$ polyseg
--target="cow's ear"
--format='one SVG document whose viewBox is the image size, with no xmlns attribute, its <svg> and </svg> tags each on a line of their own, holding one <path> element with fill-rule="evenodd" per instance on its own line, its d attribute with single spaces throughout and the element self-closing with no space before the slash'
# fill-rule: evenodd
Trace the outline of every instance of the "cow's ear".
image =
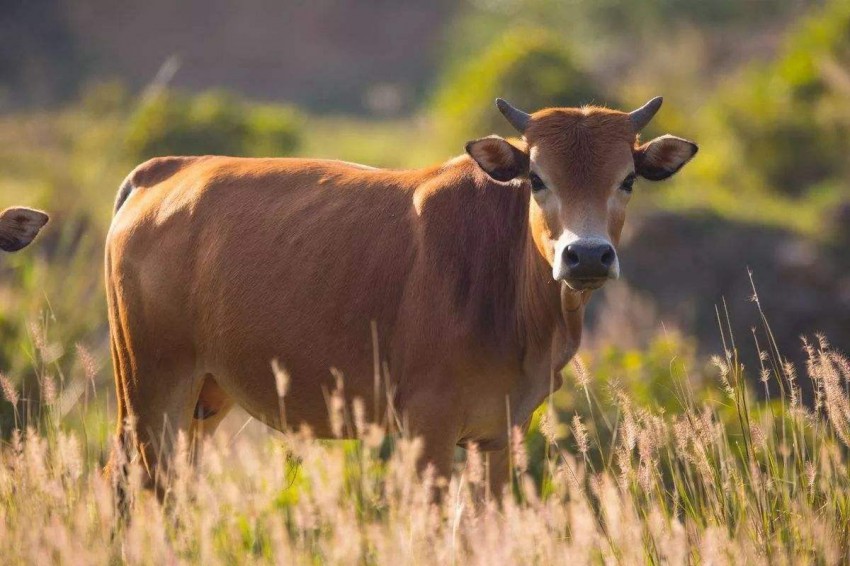
<svg viewBox="0 0 850 566">
<path fill-rule="evenodd" d="M 528 154 L 501 137 L 494 135 L 471 141 L 466 144 L 466 151 L 481 168 L 486 173 L 496 181 L 506 182 L 529 173 L 529 159 Z"/>
<path fill-rule="evenodd" d="M 23 207 L 14 207 L 4 210 L 0 215 L 0 249 L 10 252 L 19 250 L 27 246 L 35 237 L 48 220 L 48 215 L 40 211 Z"/>
<path fill-rule="evenodd" d="M 655 181 L 665 179 L 673 175 L 687 163 L 698 152 L 698 146 L 693 142 L 671 135 L 664 135 L 648 142 L 635 149 L 634 154 L 636 173 L 644 178 Z"/>
</svg>

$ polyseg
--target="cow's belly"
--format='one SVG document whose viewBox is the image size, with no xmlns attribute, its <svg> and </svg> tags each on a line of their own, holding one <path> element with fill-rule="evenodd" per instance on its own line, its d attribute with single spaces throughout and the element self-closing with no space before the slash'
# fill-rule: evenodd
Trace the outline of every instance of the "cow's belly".
<svg viewBox="0 0 850 566">
<path fill-rule="evenodd" d="M 197 347 L 204 369 L 212 374 L 233 400 L 256 418 L 278 429 L 283 428 L 281 409 L 285 410 L 286 426 L 294 429 L 307 424 L 318 437 L 331 438 L 334 433 L 330 426 L 329 397 L 338 386 L 337 376 L 342 376 L 343 394 L 348 403 L 349 423 L 352 400 L 362 399 L 369 421 L 385 422 L 388 392 L 392 392 L 396 410 L 403 414 L 408 401 L 421 393 L 432 393 L 435 398 L 450 400 L 454 410 L 463 416 L 463 425 L 457 443 L 475 441 L 484 450 L 504 448 L 511 426 L 525 426 L 533 412 L 560 383 L 560 379 L 550 380 L 551 374 L 542 362 L 523 368 L 517 361 L 496 362 L 499 352 L 482 351 L 473 356 L 469 348 L 440 349 L 423 340 L 422 336 L 446 336 L 446 329 L 422 329 L 414 336 L 394 332 L 395 326 L 386 321 L 376 321 L 381 361 L 387 363 L 393 383 L 378 382 L 378 414 L 373 414 L 375 385 L 372 321 L 368 314 L 329 309 L 327 305 L 280 298 L 266 302 L 255 301 L 249 293 L 239 306 L 229 301 L 229 309 L 210 318 L 201 330 Z M 271 360 L 276 360 L 290 377 L 283 407 L 279 403 Z M 400 358 L 415 359 L 417 364 L 398 363 Z M 451 363 L 453 359 L 464 359 L 460 365 Z M 396 343 L 397 349 L 390 350 L 388 344 Z"/>
<path fill-rule="evenodd" d="M 332 435 L 329 425 L 329 399 L 341 382 L 343 395 L 349 402 L 358 397 L 369 410 L 374 407 L 374 386 L 371 321 L 368 316 L 363 316 L 360 323 L 342 321 L 346 316 L 356 318 L 351 313 L 323 312 L 320 305 L 306 303 L 298 306 L 285 301 L 265 303 L 250 301 L 225 321 L 214 316 L 199 334 L 197 346 L 204 369 L 212 374 L 229 395 L 252 415 L 275 428 L 281 429 L 283 425 L 273 365 L 274 360 L 288 377 L 287 389 L 284 399 L 286 426 L 294 429 L 307 424 L 320 438 Z M 374 419 L 370 412 L 366 418 Z"/>
</svg>

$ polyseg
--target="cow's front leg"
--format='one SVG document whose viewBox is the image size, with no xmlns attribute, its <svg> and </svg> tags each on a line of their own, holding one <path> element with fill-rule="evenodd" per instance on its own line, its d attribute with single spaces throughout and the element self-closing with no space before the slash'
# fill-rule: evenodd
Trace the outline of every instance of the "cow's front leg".
<svg viewBox="0 0 850 566">
<path fill-rule="evenodd" d="M 486 496 L 488 499 L 492 497 L 501 502 L 504 491 L 510 476 L 510 467 L 509 446 L 498 450 L 488 451 L 484 453 L 484 459 L 486 467 L 487 491 Z"/>
<path fill-rule="evenodd" d="M 486 476 L 487 482 L 486 486 L 488 491 L 487 496 L 495 498 L 497 501 L 501 501 L 507 490 L 511 489 L 514 471 L 511 459 L 512 439 L 507 437 L 503 448 L 484 452 L 484 459 L 486 466 Z M 519 429 L 522 438 L 526 437 L 530 422 L 530 418 Z M 510 491 L 507 491 L 507 496 L 511 495 Z"/>
<path fill-rule="evenodd" d="M 422 478 L 432 473 L 435 484 L 434 496 L 439 497 L 442 488 L 449 482 L 453 470 L 454 454 L 459 432 L 459 419 L 444 396 L 428 395 L 419 395 L 411 402 L 405 412 L 406 427 L 404 432 L 407 437 L 422 442 L 422 449 L 417 462 L 417 470 Z"/>
</svg>

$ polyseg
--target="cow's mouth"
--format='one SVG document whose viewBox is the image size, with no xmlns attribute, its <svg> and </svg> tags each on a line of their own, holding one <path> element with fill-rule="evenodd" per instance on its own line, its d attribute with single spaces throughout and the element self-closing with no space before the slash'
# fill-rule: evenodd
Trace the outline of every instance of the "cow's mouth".
<svg viewBox="0 0 850 566">
<path fill-rule="evenodd" d="M 569 288 L 575 291 L 585 291 L 597 289 L 601 287 L 607 282 L 608 278 L 604 277 L 605 278 L 576 278 L 564 279 L 564 281 Z"/>
</svg>

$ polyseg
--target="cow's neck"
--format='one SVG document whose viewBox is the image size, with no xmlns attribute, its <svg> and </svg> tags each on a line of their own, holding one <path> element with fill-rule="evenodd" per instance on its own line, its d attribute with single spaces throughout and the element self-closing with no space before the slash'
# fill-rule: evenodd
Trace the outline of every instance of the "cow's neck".
<svg viewBox="0 0 850 566">
<path fill-rule="evenodd" d="M 427 171 L 422 175 L 428 181 L 417 184 L 414 196 L 414 205 L 421 220 L 423 256 L 439 269 L 433 272 L 434 288 L 446 288 L 455 310 L 472 324 L 480 344 L 495 348 L 503 359 L 521 359 L 525 370 L 539 373 L 541 366 L 559 371 L 574 353 L 580 337 L 583 308 L 562 305 L 560 283 L 553 280 L 550 265 L 540 254 L 532 239 L 529 216 L 529 191 L 518 186 L 506 186 L 491 180 L 467 156 L 448 162 L 435 172 Z"/>
<path fill-rule="evenodd" d="M 559 384 L 558 373 L 574 355 L 580 342 L 585 304 L 590 295 L 577 294 L 565 288 L 563 283 L 553 280 L 549 263 L 540 254 L 533 240 L 530 225 L 526 224 L 523 239 L 522 267 L 519 276 L 517 307 L 519 341 L 524 349 L 523 363 L 525 372 L 536 376 L 554 374 L 555 385 Z"/>
<path fill-rule="evenodd" d="M 562 284 L 553 279 L 550 265 L 533 243 L 530 218 L 530 190 L 517 185 L 505 186 L 487 177 L 469 157 L 449 161 L 436 172 L 425 171 L 425 181 L 417 184 L 413 199 L 420 226 L 421 255 L 433 280 L 424 287 L 443 292 L 429 291 L 432 301 L 449 301 L 461 327 L 474 337 L 474 345 L 481 349 L 485 363 L 507 364 L 506 369 L 522 371 L 508 387 L 512 423 L 522 425 L 549 393 L 560 386 L 560 371 L 578 349 L 584 310 L 582 301 L 562 301 Z"/>
</svg>

